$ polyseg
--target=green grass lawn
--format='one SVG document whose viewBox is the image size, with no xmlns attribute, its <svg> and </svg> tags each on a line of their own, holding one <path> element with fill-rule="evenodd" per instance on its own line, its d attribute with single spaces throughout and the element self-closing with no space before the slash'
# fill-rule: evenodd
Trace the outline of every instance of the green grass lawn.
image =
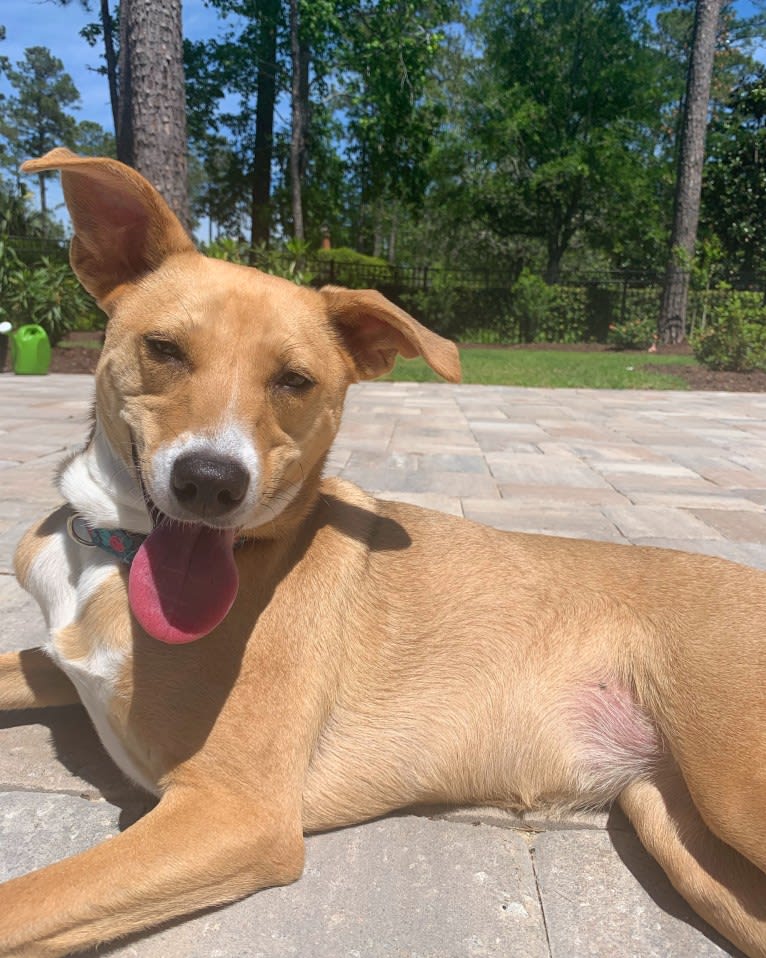
<svg viewBox="0 0 766 958">
<path fill-rule="evenodd" d="M 500 349 L 461 349 L 462 376 L 464 383 L 539 387 L 599 388 L 688 389 L 686 381 L 670 373 L 664 374 L 646 371 L 645 366 L 661 367 L 665 365 L 696 365 L 692 356 L 660 356 L 648 353 L 604 351 L 600 352 L 552 350 Z M 387 379 L 393 381 L 436 382 L 440 380 L 421 359 L 399 360 Z"/>
<path fill-rule="evenodd" d="M 639 352 L 583 351 L 520 349 L 492 349 L 473 348 L 460 350 L 463 383 L 536 387 L 630 389 L 689 389 L 685 380 L 670 373 L 646 372 L 645 366 L 661 367 L 665 365 L 697 365 L 693 357 L 679 355 L 663 356 Z M 405 360 L 399 358 L 393 371 L 382 379 L 393 381 L 438 382 L 439 378 L 421 359 Z M 101 349 L 101 340 L 62 341 L 59 346 L 65 348 Z"/>
<path fill-rule="evenodd" d="M 83 339 L 79 340 L 62 340 L 57 345 L 58 348 L 63 348 L 67 349 L 72 348 L 81 348 L 94 350 L 101 349 L 103 345 L 103 340 L 99 340 L 95 339 L 91 340 L 87 339 Z"/>
</svg>

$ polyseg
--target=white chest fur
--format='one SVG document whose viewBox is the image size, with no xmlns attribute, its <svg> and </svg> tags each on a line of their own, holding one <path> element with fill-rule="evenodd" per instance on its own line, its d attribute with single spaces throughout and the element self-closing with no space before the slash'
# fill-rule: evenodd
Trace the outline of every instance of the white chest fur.
<svg viewBox="0 0 766 958">
<path fill-rule="evenodd" d="M 45 543 L 30 564 L 25 586 L 38 602 L 48 625 L 49 639 L 46 650 L 74 684 L 104 746 L 114 761 L 128 777 L 149 791 L 157 792 L 156 784 L 147 779 L 129 753 L 109 718 L 110 707 L 115 691 L 115 685 L 130 656 L 130 635 L 125 635 L 123 645 L 97 629 L 89 631 L 84 645 L 74 656 L 62 640 L 62 630 L 75 624 L 89 601 L 108 578 L 118 573 L 117 560 L 101 549 L 83 546 L 70 539 L 66 529 L 66 517 L 62 514 L 61 527 L 47 534 Z"/>
</svg>

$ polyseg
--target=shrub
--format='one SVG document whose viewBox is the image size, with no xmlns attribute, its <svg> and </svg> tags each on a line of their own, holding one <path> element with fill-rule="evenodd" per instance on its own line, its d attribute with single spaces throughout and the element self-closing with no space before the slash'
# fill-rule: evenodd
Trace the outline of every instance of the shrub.
<svg viewBox="0 0 766 958">
<path fill-rule="evenodd" d="M 532 342 L 545 335 L 545 327 L 555 299 L 555 290 L 541 277 L 525 267 L 511 288 L 511 312 L 518 324 L 520 338 L 522 342 Z"/>
<path fill-rule="evenodd" d="M 316 273 L 308 267 L 309 247 L 307 242 L 292 239 L 286 242 L 282 249 L 274 250 L 268 249 L 264 245 L 254 249 L 253 264 L 264 272 L 283 278 L 302 286 L 310 285 L 316 277 Z"/>
<path fill-rule="evenodd" d="M 339 247 L 330 249 L 319 249 L 315 255 L 317 262 L 322 268 L 321 274 L 323 281 L 336 283 L 351 288 L 361 288 L 369 286 L 384 286 L 394 281 L 394 271 L 386 260 L 376 257 L 360 253 L 348 247 Z"/>
<path fill-rule="evenodd" d="M 243 240 L 236 239 L 232 237 L 219 237 L 210 243 L 201 245 L 201 251 L 209 257 L 239 264 L 248 264 L 250 259 L 250 246 Z"/>
<path fill-rule="evenodd" d="M 453 285 L 443 279 L 441 273 L 435 273 L 432 283 L 428 289 L 403 291 L 400 296 L 401 305 L 422 323 L 440 335 L 465 341 L 474 341 L 466 329 L 465 295 Z"/>
<path fill-rule="evenodd" d="M 518 332 L 518 339 L 523 342 L 549 342 L 570 343 L 583 341 L 587 334 L 586 290 L 582 287 L 550 285 L 540 276 L 525 267 L 511 288 L 510 293 L 510 312 Z"/>
<path fill-rule="evenodd" d="M 201 247 L 202 251 L 209 257 L 243 265 L 253 266 L 264 272 L 287 279 L 299 285 L 310 285 L 316 274 L 308 269 L 308 259 L 309 255 L 308 244 L 293 240 L 288 241 L 282 249 L 270 249 L 263 244 L 254 248 L 243 240 L 227 237 L 220 237 L 211 243 Z"/>
<path fill-rule="evenodd" d="M 639 306 L 629 304 L 626 308 L 626 317 L 620 322 L 610 324 L 607 337 L 607 343 L 617 350 L 632 349 L 646 350 L 658 340 L 657 325 L 657 316 L 653 310 L 643 309 Z"/>
<path fill-rule="evenodd" d="M 588 337 L 587 291 L 585 287 L 565 286 L 549 286 L 552 294 L 547 313 L 540 321 L 535 334 L 535 342 L 577 343 L 585 341 Z"/>
<path fill-rule="evenodd" d="M 321 260 L 332 261 L 339 263 L 350 263 L 375 267 L 379 267 L 390 268 L 388 262 L 384 259 L 370 255 L 361 253 L 349 247 L 335 247 L 328 249 L 319 249 L 316 254 L 317 258 Z"/>
<path fill-rule="evenodd" d="M 752 295 L 734 293 L 727 303 L 713 307 L 708 327 L 694 337 L 693 344 L 694 355 L 700 363 L 714 370 L 745 372 L 755 369 L 766 369 L 766 309 L 761 303 L 755 305 Z"/>
<path fill-rule="evenodd" d="M 42 257 L 37 263 L 30 265 L 24 264 L 4 239 L 0 236 L 0 320 L 9 320 L 14 328 L 31 323 L 42 325 L 54 346 L 70 331 L 99 325 L 94 304 L 83 289 L 67 264 Z"/>
<path fill-rule="evenodd" d="M 480 289 L 467 289 L 456 285 L 449 272 L 434 269 L 430 274 L 429 289 L 401 292 L 401 304 L 423 323 L 441 334 L 465 342 L 500 344 L 524 342 L 582 342 L 587 336 L 586 288 L 582 287 L 550 286 L 539 276 L 525 269 L 511 288 L 499 286 Z"/>
</svg>

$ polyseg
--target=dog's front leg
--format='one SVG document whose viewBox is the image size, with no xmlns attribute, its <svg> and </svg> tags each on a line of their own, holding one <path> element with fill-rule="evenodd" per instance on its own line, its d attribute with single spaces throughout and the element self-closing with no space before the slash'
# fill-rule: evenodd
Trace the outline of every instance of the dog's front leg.
<svg viewBox="0 0 766 958">
<path fill-rule="evenodd" d="M 35 648 L 0 655 L 0 710 L 22 709 L 77 704 L 80 700 L 75 688 L 66 676 L 41 648 Z"/>
<path fill-rule="evenodd" d="M 291 882 L 300 876 L 303 865 L 303 840 L 298 807 L 289 797 L 281 804 L 260 796 L 235 795 L 223 790 L 182 786 L 171 789 L 153 811 L 120 835 L 78 855 L 0 885 L 0 955 L 4 958 L 48 958 L 65 955 L 151 927 L 170 919 L 207 907 L 236 900 L 264 887 Z"/>
</svg>

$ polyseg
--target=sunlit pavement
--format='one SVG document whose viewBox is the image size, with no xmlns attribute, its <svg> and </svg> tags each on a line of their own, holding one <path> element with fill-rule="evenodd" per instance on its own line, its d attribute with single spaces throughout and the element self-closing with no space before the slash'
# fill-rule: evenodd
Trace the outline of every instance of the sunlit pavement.
<svg viewBox="0 0 766 958">
<path fill-rule="evenodd" d="M 342 428 L 326 467 L 386 498 L 405 500 L 503 528 L 704 551 L 766 569 L 766 394 L 531 389 L 498 387 L 373 383 L 351 389 Z M 110 951 L 109 955 L 182 958 L 338 958 L 500 956 L 504 958 L 565 958 L 734 955 L 685 907 L 617 813 L 520 820 L 497 810 L 479 809 L 432 816 L 403 815 L 307 840 L 306 874 L 295 886 L 266 892 Z M 0 879 L 12 876 L 88 847 L 130 823 L 147 805 L 145 798 L 126 784 L 100 750 L 81 710 L 75 708 L 0 717 Z M 0 384 L 0 650 L 37 645 L 45 635 L 41 616 L 12 578 L 12 551 L 24 530 L 59 500 L 51 479 L 65 451 L 81 443 L 86 435 L 94 381 L 88 376 L 20 377 L 5 373 Z"/>
</svg>

